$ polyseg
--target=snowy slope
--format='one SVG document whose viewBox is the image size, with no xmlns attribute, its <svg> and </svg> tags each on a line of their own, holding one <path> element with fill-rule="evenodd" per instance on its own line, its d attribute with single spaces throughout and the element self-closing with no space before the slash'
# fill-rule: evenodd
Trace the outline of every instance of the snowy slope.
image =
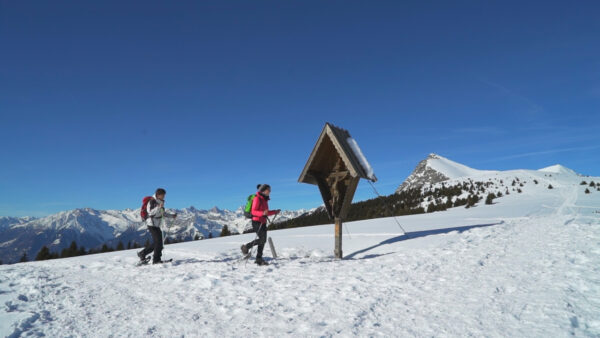
<svg viewBox="0 0 600 338">
<path fill-rule="evenodd" d="M 505 181 L 518 173 L 523 182 L 522 192 L 498 198 L 493 205 L 479 204 L 472 208 L 453 208 L 447 211 L 397 218 L 408 233 L 404 235 L 392 217 L 345 224 L 343 244 L 345 260 L 333 260 L 333 225 L 327 225 L 269 232 L 280 256 L 267 267 L 238 263 L 239 246 L 253 238 L 253 234 L 168 245 L 163 255 L 176 259 L 172 264 L 133 268 L 136 259 L 134 250 L 0 267 L 0 325 L 0 336 L 149 336 L 162 337 L 185 336 L 454 336 L 533 337 L 600 336 L 600 191 L 589 189 L 589 181 L 600 182 L 600 177 L 582 177 L 574 174 L 531 170 L 486 177 Z"/>
</svg>

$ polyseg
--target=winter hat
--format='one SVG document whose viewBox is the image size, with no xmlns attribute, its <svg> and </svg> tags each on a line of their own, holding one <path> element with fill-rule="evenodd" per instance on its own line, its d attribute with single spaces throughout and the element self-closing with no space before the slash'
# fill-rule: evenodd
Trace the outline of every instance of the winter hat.
<svg viewBox="0 0 600 338">
<path fill-rule="evenodd" d="M 262 185 L 258 185 L 257 187 L 260 192 L 263 192 L 267 190 L 271 190 L 271 189 L 270 185 L 266 184 L 260 184 Z"/>
</svg>

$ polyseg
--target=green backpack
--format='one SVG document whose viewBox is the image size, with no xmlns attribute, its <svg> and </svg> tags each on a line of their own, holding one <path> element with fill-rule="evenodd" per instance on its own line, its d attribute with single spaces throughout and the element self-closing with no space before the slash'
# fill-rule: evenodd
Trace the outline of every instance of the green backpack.
<svg viewBox="0 0 600 338">
<path fill-rule="evenodd" d="M 245 217 L 250 219 L 253 217 L 251 213 L 252 205 L 253 201 L 256 196 L 256 194 L 252 194 L 248 196 L 246 205 L 244 211 L 244 213 Z"/>
</svg>

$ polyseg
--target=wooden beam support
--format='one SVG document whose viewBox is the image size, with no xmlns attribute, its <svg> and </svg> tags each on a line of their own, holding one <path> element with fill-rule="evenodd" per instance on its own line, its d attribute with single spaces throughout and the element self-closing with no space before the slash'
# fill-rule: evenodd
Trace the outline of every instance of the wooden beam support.
<svg viewBox="0 0 600 338">
<path fill-rule="evenodd" d="M 342 219 L 340 218 L 335 218 L 335 248 L 334 252 L 335 258 L 341 259 L 343 258 L 342 245 Z"/>
</svg>

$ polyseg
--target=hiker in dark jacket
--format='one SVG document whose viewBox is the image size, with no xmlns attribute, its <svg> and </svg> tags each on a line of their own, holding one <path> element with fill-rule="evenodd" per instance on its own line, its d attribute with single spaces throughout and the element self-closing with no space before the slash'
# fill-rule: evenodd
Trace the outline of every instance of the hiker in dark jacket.
<svg viewBox="0 0 600 338">
<path fill-rule="evenodd" d="M 258 191 L 252 203 L 252 207 L 251 211 L 252 217 L 252 225 L 253 229 L 257 234 L 258 238 L 246 244 L 241 246 L 242 254 L 247 255 L 249 251 L 254 245 L 258 245 L 258 249 L 255 262 L 259 265 L 267 265 L 269 264 L 262 259 L 264 245 L 265 245 L 267 237 L 267 217 L 273 215 L 280 213 L 280 209 L 271 211 L 269 209 L 268 202 L 270 198 L 271 187 L 267 184 L 263 184 L 258 186 Z"/>
<path fill-rule="evenodd" d="M 166 192 L 163 188 L 158 188 L 147 204 L 147 211 L 148 217 L 145 222 L 153 239 L 153 243 L 149 246 L 138 252 L 138 256 L 142 261 L 146 261 L 146 256 L 153 251 L 153 264 L 162 263 L 161 259 L 163 246 L 163 240 L 161 227 L 166 222 L 166 218 L 176 218 L 177 214 L 167 213 L 164 207 Z"/>
</svg>

